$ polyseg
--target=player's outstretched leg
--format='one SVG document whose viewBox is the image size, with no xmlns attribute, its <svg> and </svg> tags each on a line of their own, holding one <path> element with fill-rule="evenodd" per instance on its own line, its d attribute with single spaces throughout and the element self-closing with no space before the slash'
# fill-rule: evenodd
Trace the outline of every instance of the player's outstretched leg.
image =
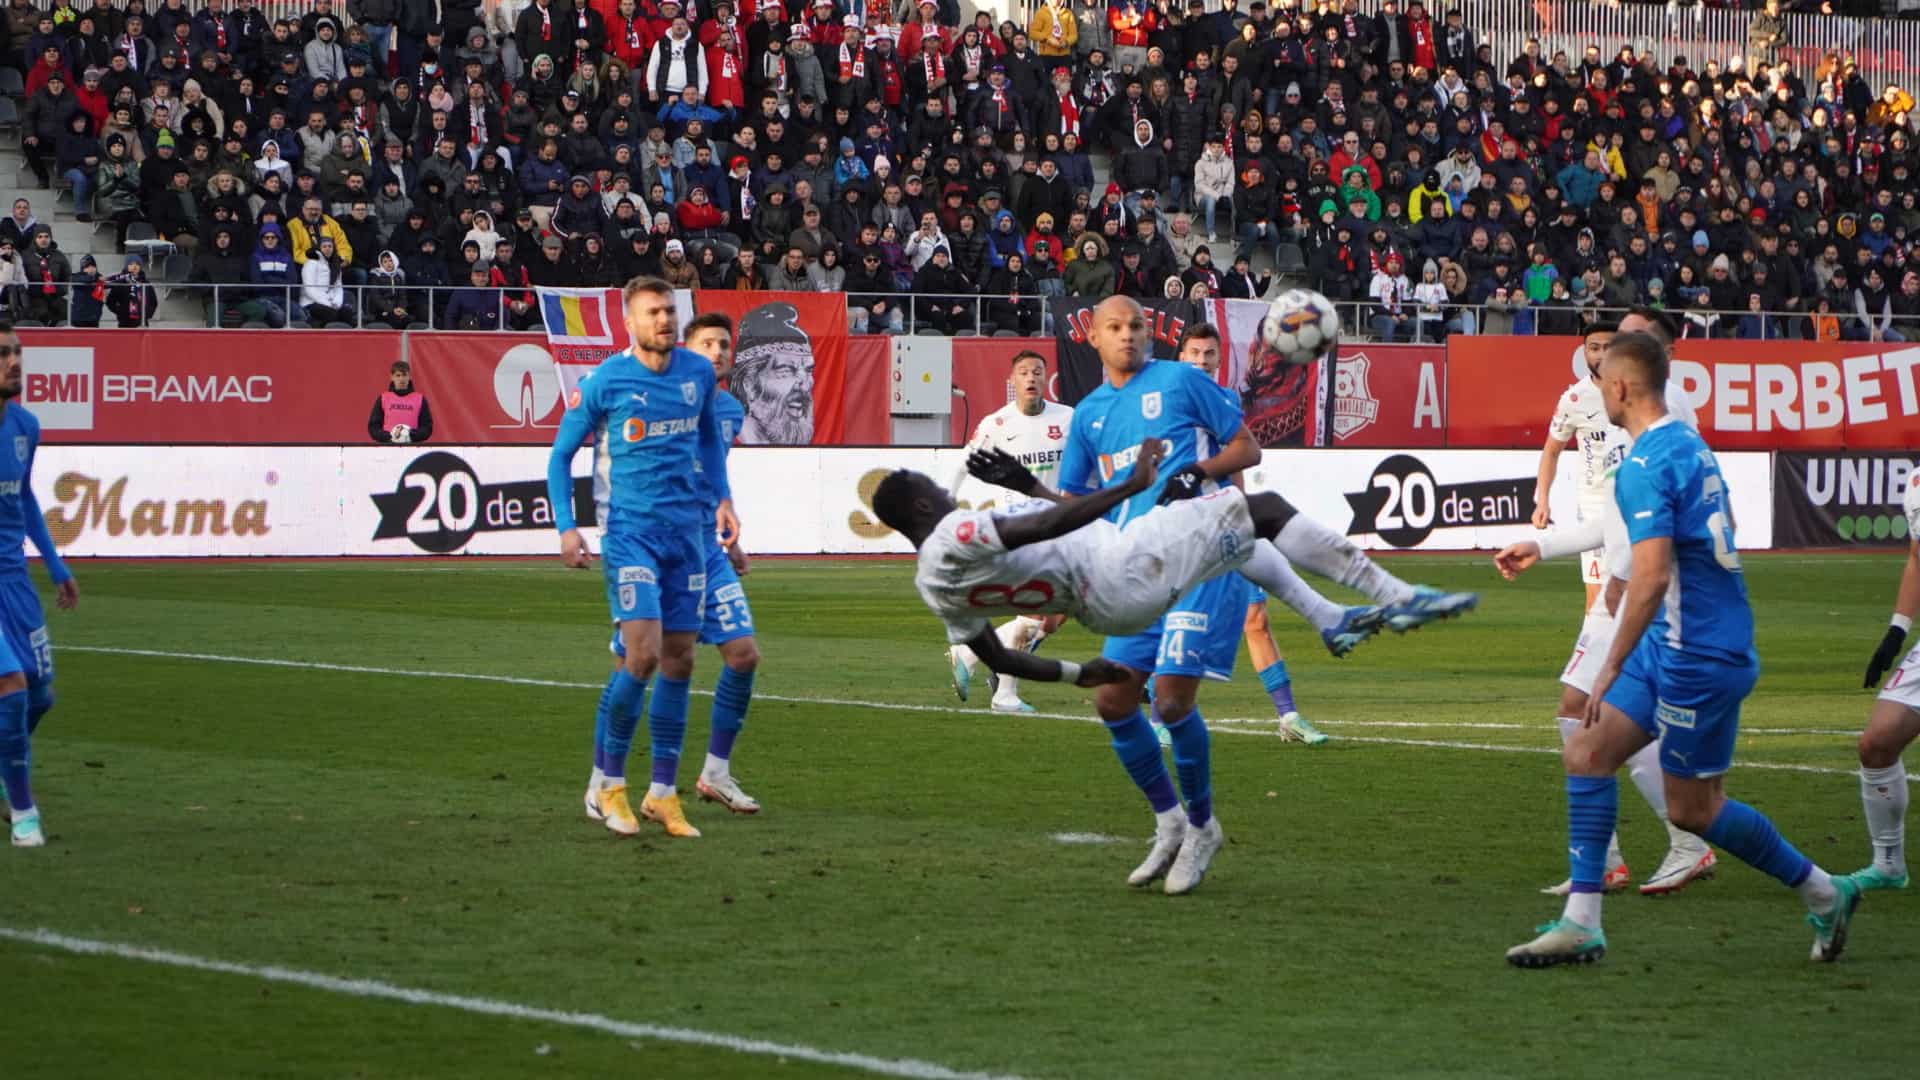
<svg viewBox="0 0 1920 1080">
<path fill-rule="evenodd" d="M 1268 538 L 1254 544 L 1246 562 L 1239 570 L 1241 575 L 1278 599 L 1305 619 L 1320 632 L 1323 642 L 1334 656 L 1343 657 L 1375 634 L 1384 626 L 1387 609 L 1377 606 L 1342 607 L 1322 596 L 1294 571 L 1290 562 Z"/>
<path fill-rule="evenodd" d="M 1905 888 L 1910 881 L 1904 857 L 1904 821 L 1909 799 L 1908 778 L 1900 755 L 1920 732 L 1920 712 L 1898 701 L 1878 699 L 1859 742 L 1861 795 L 1874 857 L 1870 865 L 1849 875 L 1864 890 Z"/>
<path fill-rule="evenodd" d="M 1126 882 L 1133 887 L 1145 886 L 1165 876 L 1178 854 L 1188 828 L 1188 816 L 1182 808 L 1166 766 L 1159 741 L 1137 703 L 1144 675 L 1126 682 L 1102 687 L 1095 694 L 1096 707 L 1108 731 L 1112 747 L 1124 770 L 1146 798 L 1155 816 L 1155 836 L 1147 858 L 1131 871 Z"/>
<path fill-rule="evenodd" d="M 703 800 L 717 802 L 736 814 L 753 814 L 759 811 L 760 803 L 742 790 L 731 771 L 731 758 L 735 743 L 744 726 L 760 655 L 753 637 L 742 637 L 720 646 L 722 667 L 715 686 L 708 751 L 696 788 Z"/>
<path fill-rule="evenodd" d="M 1269 540 L 1293 563 L 1359 591 L 1386 607 L 1385 626 L 1401 633 L 1434 621 L 1457 616 L 1477 606 L 1477 592 L 1448 593 L 1430 586 L 1414 586 L 1398 579 L 1364 554 L 1351 540 L 1302 514 L 1275 493 L 1258 493 L 1247 498 L 1258 536 Z"/>
<path fill-rule="evenodd" d="M 1673 779 L 1680 782 L 1669 784 L 1669 806 L 1674 822 L 1794 889 L 1808 906 L 1807 919 L 1816 932 L 1810 958 L 1823 962 L 1837 961 L 1845 949 L 1851 919 L 1863 895 L 1860 885 L 1849 876 L 1832 877 L 1781 836 L 1769 818 L 1752 807 L 1721 795 L 1704 781 Z"/>
<path fill-rule="evenodd" d="M 45 841 L 38 810 L 34 802 L 30 783 L 31 763 L 28 690 L 25 675 L 16 671 L 0 679 L 0 783 L 4 784 L 11 822 L 11 844 L 16 847 L 41 847 Z"/>
<path fill-rule="evenodd" d="M 1191 891 L 1200 884 L 1224 841 L 1221 825 L 1212 812 L 1210 766 L 1210 737 L 1199 709 L 1189 706 L 1183 716 L 1173 717 L 1161 711 L 1167 694 L 1154 706 L 1171 738 L 1176 768 L 1181 790 L 1186 796 L 1188 828 L 1165 879 L 1164 890 L 1168 895 L 1180 895 Z"/>
</svg>

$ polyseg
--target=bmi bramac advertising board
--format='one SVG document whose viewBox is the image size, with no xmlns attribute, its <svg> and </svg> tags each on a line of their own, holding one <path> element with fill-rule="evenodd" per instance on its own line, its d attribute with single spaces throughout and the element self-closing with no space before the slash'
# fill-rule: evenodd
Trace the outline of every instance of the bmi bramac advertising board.
<svg viewBox="0 0 1920 1080">
<path fill-rule="evenodd" d="M 33 480 L 55 539 L 66 554 L 107 556 L 544 555 L 557 552 L 545 482 L 547 451 L 538 447 L 41 447 Z M 1250 490 L 1277 490 L 1314 518 L 1346 530 L 1362 546 L 1377 549 L 1462 550 L 1492 548 L 1528 535 L 1536 455 L 1530 451 L 1270 450 L 1245 479 Z M 874 517 L 870 499 L 881 479 L 894 468 L 917 468 L 946 484 L 962 476 L 963 450 L 742 447 L 733 453 L 730 473 L 749 551 L 758 554 L 905 553 L 909 546 Z M 1774 541 L 1768 454 L 1720 454 L 1736 513 L 1738 544 L 1763 549 Z M 583 523 L 593 522 L 589 453 L 574 457 L 574 514 Z M 1571 470 L 1565 470 L 1549 501 L 1557 520 L 1572 521 Z M 994 490 L 962 479 L 958 498 L 970 506 L 991 504 Z"/>
</svg>

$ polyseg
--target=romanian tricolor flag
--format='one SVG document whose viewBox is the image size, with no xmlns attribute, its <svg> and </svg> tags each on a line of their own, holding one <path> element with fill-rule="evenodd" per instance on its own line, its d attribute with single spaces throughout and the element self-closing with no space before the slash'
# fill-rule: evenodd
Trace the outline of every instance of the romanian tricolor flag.
<svg viewBox="0 0 1920 1080">
<path fill-rule="evenodd" d="M 611 289 L 556 289 L 540 288 L 539 294 L 544 325 L 550 344 L 587 347 L 600 346 L 611 352 L 625 346 L 624 326 L 619 318 L 619 291 Z"/>
</svg>

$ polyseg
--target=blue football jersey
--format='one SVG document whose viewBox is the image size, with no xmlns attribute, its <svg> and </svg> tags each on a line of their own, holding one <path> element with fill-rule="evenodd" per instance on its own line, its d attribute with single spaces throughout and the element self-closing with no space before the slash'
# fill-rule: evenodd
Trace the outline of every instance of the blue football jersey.
<svg viewBox="0 0 1920 1080">
<path fill-rule="evenodd" d="M 1753 621 L 1737 551 L 1725 484 L 1714 455 L 1696 432 L 1670 417 L 1648 428 L 1634 441 L 1616 475 L 1615 496 L 1632 542 L 1668 536 L 1673 544 L 1672 574 L 1665 600 L 1647 630 L 1678 651 L 1742 663 L 1753 659 Z"/>
<path fill-rule="evenodd" d="M 1160 480 L 1111 511 L 1109 518 L 1121 525 L 1151 509 L 1157 503 L 1165 477 L 1185 466 L 1214 456 L 1243 426 L 1240 405 L 1200 369 L 1175 361 L 1149 361 L 1120 389 L 1104 383 L 1076 404 L 1059 472 L 1062 492 L 1082 495 L 1126 480 L 1144 440 L 1157 438 L 1167 445 L 1159 466 Z"/>
<path fill-rule="evenodd" d="M 727 457 L 744 424 L 745 408 L 733 394 L 725 390 L 717 390 L 715 396 L 715 408 L 720 430 L 723 461 Z M 722 498 L 702 469 L 701 478 L 710 520 Z"/>
<path fill-rule="evenodd" d="M 607 499 L 603 528 L 631 534 L 682 531 L 713 526 L 709 502 L 730 497 L 718 399 L 729 396 L 719 391 L 711 365 L 703 356 L 675 347 L 664 372 L 651 372 L 630 350 L 611 355 L 581 381 L 557 433 L 549 463 L 548 484 L 557 530 L 573 529 L 570 459 L 586 438 L 596 432 L 605 457 L 596 464 L 596 474 L 604 468 Z"/>
</svg>

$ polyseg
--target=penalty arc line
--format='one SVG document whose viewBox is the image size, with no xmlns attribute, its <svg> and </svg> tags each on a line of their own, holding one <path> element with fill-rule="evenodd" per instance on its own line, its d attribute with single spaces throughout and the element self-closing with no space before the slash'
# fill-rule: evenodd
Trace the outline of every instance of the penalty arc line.
<svg viewBox="0 0 1920 1080">
<path fill-rule="evenodd" d="M 753 1056 L 784 1058 L 853 1069 L 877 1075 L 922 1080 L 1018 1080 L 1009 1076 L 953 1069 L 939 1064 L 910 1058 L 887 1058 L 735 1036 L 693 1029 L 619 1020 L 605 1015 L 540 1008 L 497 999 L 427 991 L 374 980 L 347 978 L 280 966 L 237 963 L 164 950 L 65 935 L 49 930 L 0 927 L 0 938 L 78 955 L 102 956 L 299 986 L 347 996 L 445 1008 L 474 1014 L 552 1024 L 633 1039 L 644 1039 L 724 1050 Z"/>
<path fill-rule="evenodd" d="M 420 670 L 206 653 L 99 646 L 63 646 L 64 651 L 412 678 L 426 678 L 567 689 L 599 689 L 602 684 L 493 674 Z M 952 707 L 811 696 L 790 696 L 756 693 L 757 700 L 902 712 L 980 717 L 980 711 Z M 1559 754 L 1560 749 L 1427 739 L 1342 735 L 1340 740 L 1348 742 L 1502 753 Z M 1857 777 L 1857 770 L 1798 764 L 1742 761 L 1741 768 Z M 1228 718 L 1215 720 L 1217 734 L 1280 738 L 1279 730 L 1254 730 L 1235 725 L 1255 723 L 1252 719 Z M 1078 714 L 1040 712 L 1020 714 L 991 714 L 993 718 L 1041 719 L 1089 724 L 1101 723 L 1097 718 Z M 1405 721 L 1330 721 L 1328 727 L 1414 726 Z M 1429 729 L 1489 726 L 1476 722 L 1426 724 Z M 1800 729 L 1756 729 L 1742 734 L 1799 733 Z M 1920 774 L 1913 775 L 1908 782 L 1920 784 Z M 711 691 L 693 691 L 701 696 L 711 696 Z"/>
</svg>

